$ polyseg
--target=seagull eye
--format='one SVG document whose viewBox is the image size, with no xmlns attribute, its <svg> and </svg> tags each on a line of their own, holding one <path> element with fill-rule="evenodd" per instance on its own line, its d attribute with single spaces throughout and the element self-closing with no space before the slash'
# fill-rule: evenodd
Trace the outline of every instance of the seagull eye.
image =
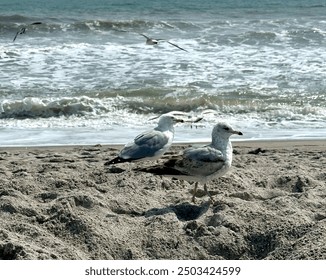
<svg viewBox="0 0 326 280">
<path fill-rule="evenodd" d="M 229 131 L 229 127 L 225 127 L 223 128 L 227 131 Z"/>
</svg>

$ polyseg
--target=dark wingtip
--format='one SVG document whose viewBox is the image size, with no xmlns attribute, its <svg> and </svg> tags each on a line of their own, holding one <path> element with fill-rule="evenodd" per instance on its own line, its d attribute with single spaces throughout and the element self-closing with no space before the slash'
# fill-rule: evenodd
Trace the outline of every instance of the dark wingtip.
<svg viewBox="0 0 326 280">
<path fill-rule="evenodd" d="M 13 40 L 14 43 L 19 33 L 19 31 L 18 31 L 15 36 Z"/>
</svg>

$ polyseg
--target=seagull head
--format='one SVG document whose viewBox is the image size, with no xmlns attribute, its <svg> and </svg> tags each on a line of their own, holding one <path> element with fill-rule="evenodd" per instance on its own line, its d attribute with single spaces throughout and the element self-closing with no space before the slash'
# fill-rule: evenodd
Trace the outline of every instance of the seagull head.
<svg viewBox="0 0 326 280">
<path fill-rule="evenodd" d="M 240 131 L 235 130 L 228 124 L 224 122 L 220 122 L 216 124 L 213 129 L 212 136 L 213 138 L 218 137 L 224 138 L 228 138 L 232 135 L 234 134 L 238 135 L 242 135 L 244 134 Z"/>
<path fill-rule="evenodd" d="M 172 114 L 171 113 L 167 113 L 157 117 L 151 118 L 151 120 L 159 118 L 158 124 L 156 129 L 163 131 L 164 130 L 169 130 L 173 131 L 173 127 L 175 123 L 182 122 L 184 122 L 184 120 L 178 118 Z"/>
<path fill-rule="evenodd" d="M 164 114 L 160 116 L 158 124 L 164 125 L 173 126 L 173 124 L 180 122 L 184 122 L 184 120 L 180 118 L 179 118 L 174 115 L 170 113 L 165 113 L 167 114 Z"/>
</svg>

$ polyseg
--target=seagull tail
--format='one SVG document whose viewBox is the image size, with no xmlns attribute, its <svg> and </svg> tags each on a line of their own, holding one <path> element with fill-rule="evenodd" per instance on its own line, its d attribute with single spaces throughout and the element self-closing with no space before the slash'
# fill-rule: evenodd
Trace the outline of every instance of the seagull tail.
<svg viewBox="0 0 326 280">
<path fill-rule="evenodd" d="M 120 163 L 126 162 L 130 162 L 132 160 L 128 159 L 124 159 L 120 157 L 117 157 L 113 158 L 114 159 L 108 161 L 105 163 L 103 164 L 106 165 L 110 165 Z"/>
</svg>

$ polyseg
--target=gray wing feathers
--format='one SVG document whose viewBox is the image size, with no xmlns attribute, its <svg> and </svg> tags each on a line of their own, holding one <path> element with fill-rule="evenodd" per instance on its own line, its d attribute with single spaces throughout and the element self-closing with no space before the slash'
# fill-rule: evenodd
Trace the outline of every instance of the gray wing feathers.
<svg viewBox="0 0 326 280">
<path fill-rule="evenodd" d="M 151 131 L 149 131 L 141 134 L 137 136 L 134 140 L 134 142 L 136 145 L 143 146 L 143 145 L 156 147 L 163 147 L 168 141 L 168 137 L 165 136 L 162 132 L 155 130 Z"/>
<path fill-rule="evenodd" d="M 125 146 L 120 153 L 119 156 L 125 159 L 137 159 L 155 156 L 155 155 L 159 154 L 161 149 L 165 147 L 169 139 L 162 132 L 158 131 L 150 131 L 141 134 L 136 137 L 133 142 L 130 143 Z"/>
<path fill-rule="evenodd" d="M 198 149 L 190 148 L 185 150 L 183 154 L 182 159 L 176 161 L 174 168 L 186 174 L 190 175 L 207 176 L 213 174 L 224 166 L 225 160 L 222 153 L 218 150 L 208 147 L 196 148 Z M 202 167 L 205 166 L 205 168 Z"/>
<path fill-rule="evenodd" d="M 218 162 L 223 161 L 224 163 L 224 158 L 222 152 L 216 149 L 215 149 L 208 147 L 203 147 L 199 148 L 189 148 L 184 151 L 183 158 L 186 159 L 201 162 Z"/>
</svg>

